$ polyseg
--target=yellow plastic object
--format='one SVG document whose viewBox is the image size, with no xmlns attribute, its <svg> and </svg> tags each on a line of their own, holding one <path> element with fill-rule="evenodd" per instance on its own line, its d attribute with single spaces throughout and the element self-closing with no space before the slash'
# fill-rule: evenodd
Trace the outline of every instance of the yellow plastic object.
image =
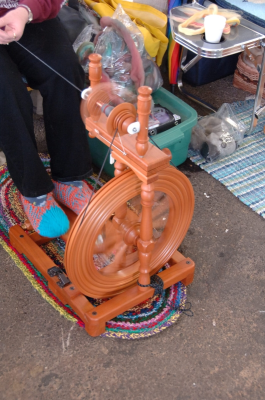
<svg viewBox="0 0 265 400">
<path fill-rule="evenodd" d="M 216 14 L 224 16 L 226 19 L 226 25 L 224 29 L 223 33 L 226 34 L 230 33 L 230 25 L 240 24 L 240 15 L 230 10 L 220 9 L 215 4 L 211 4 L 209 7 L 200 11 L 192 8 L 185 8 L 185 12 L 187 15 L 192 14 L 191 16 L 181 23 L 178 27 L 179 32 L 189 36 L 194 35 L 201 34 L 205 32 L 204 24 L 201 20 L 207 15 Z M 193 25 L 194 27 L 199 26 L 196 29 L 188 28 L 189 25 Z M 175 16 L 171 15 L 171 18 L 179 20 Z"/>
<path fill-rule="evenodd" d="M 145 48 L 148 53 L 152 58 L 156 57 L 156 62 L 158 66 L 160 66 L 168 45 L 168 39 L 166 36 L 167 20 L 167 16 L 158 10 L 148 5 L 138 3 L 119 0 L 85 0 L 86 4 L 99 14 L 101 17 L 108 16 L 112 16 L 115 9 L 117 8 L 118 4 L 121 4 L 127 15 L 129 15 L 132 20 L 137 26 L 143 35 Z"/>
</svg>

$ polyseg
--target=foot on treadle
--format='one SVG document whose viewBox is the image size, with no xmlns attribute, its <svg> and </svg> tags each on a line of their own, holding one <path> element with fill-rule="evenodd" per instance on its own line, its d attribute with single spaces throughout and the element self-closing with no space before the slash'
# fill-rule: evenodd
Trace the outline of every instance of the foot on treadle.
<svg viewBox="0 0 265 400">
<path fill-rule="evenodd" d="M 78 215 L 82 210 L 86 206 L 90 200 L 92 191 L 84 181 L 62 182 L 57 181 L 53 181 L 54 185 L 54 191 L 53 191 L 55 199 L 56 199 L 63 204 L 69 208 Z"/>
<path fill-rule="evenodd" d="M 67 216 L 61 208 L 57 203 L 53 197 L 52 193 L 48 193 L 44 200 L 41 203 L 32 201 L 34 198 L 30 198 L 31 202 L 21 194 L 21 201 L 25 212 L 34 230 L 42 236 L 50 238 L 55 238 L 60 236 L 64 234 L 68 231 L 70 225 Z"/>
</svg>

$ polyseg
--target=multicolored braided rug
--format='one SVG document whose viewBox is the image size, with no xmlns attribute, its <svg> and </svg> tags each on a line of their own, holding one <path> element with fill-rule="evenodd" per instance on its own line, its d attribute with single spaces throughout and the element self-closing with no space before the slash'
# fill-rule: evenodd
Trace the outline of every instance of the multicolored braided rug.
<svg viewBox="0 0 265 400">
<path fill-rule="evenodd" d="M 181 283 L 177 283 L 170 288 L 164 291 L 162 295 L 157 295 L 150 299 L 127 311 L 127 312 L 108 322 L 106 332 L 101 336 L 106 337 L 128 339 L 135 339 L 144 338 L 160 332 L 167 328 L 177 321 L 179 317 L 184 310 L 186 301 L 186 287 Z M 0 243 L 8 253 L 19 268 L 43 298 L 51 304 L 61 315 L 83 327 L 84 324 L 71 308 L 62 304 L 59 299 L 54 296 L 47 286 L 47 282 L 42 275 L 38 272 L 27 258 L 17 252 L 11 245 L 9 241 L 8 232 L 10 227 L 16 224 L 23 224 L 26 218 L 18 197 L 18 192 L 10 176 L 5 164 L 0 169 Z M 63 265 L 64 248 L 65 244 L 61 239 L 56 239 L 42 246 L 43 250 L 50 256 L 56 265 L 62 267 Z M 40 154 L 41 159 L 48 173 L 50 171 L 50 161 L 47 155 Z M 88 178 L 88 183 L 91 187 L 96 184 L 96 175 Z M 97 305 L 102 301 L 89 298 L 93 305 Z M 104 183 L 100 182 L 97 188 L 98 190 Z"/>
<path fill-rule="evenodd" d="M 189 150 L 189 156 L 192 161 L 206 171 L 223 184 L 240 200 L 265 219 L 265 135 L 263 131 L 265 123 L 265 113 L 259 117 L 257 126 L 250 134 L 246 135 L 240 147 L 232 154 L 218 161 L 207 163 L 203 157 L 198 153 Z M 233 110 L 239 120 L 243 121 L 247 128 L 250 126 L 254 100 L 248 100 L 230 104 Z"/>
</svg>

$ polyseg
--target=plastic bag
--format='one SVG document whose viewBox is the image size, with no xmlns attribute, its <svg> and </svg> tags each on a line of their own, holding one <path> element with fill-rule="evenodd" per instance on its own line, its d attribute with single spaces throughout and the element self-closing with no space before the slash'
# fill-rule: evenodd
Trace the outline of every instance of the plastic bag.
<svg viewBox="0 0 265 400">
<path fill-rule="evenodd" d="M 86 74 L 88 73 L 89 60 L 88 57 L 90 54 L 94 52 L 94 45 L 92 41 L 95 36 L 98 32 L 98 28 L 95 28 L 94 25 L 88 25 L 87 27 L 83 29 L 81 33 L 78 36 L 73 44 L 73 48 L 78 57 L 80 65 L 82 66 Z"/>
<path fill-rule="evenodd" d="M 136 95 L 138 87 L 144 84 L 150 86 L 154 91 L 161 87 L 163 82 L 159 69 L 155 63 L 145 50 L 143 37 L 140 31 L 124 11 L 121 5 L 119 5 L 114 13 L 112 18 L 104 17 L 101 20 L 101 25 L 104 29 L 102 34 L 98 37 L 95 48 L 95 53 L 102 55 L 103 79 L 106 81 L 110 80 L 115 83 L 126 88 Z"/>
<path fill-rule="evenodd" d="M 217 112 L 208 116 L 201 118 L 192 130 L 192 134 L 190 146 L 191 149 L 199 151 L 208 163 L 225 157 L 233 153 L 241 143 L 244 137 L 246 131 L 246 127 L 242 122 L 238 120 L 231 107 L 228 103 L 224 103 Z"/>
<path fill-rule="evenodd" d="M 113 11 L 117 8 L 120 3 L 126 13 L 136 24 L 143 35 L 145 48 L 149 55 L 156 58 L 157 65 L 160 66 L 164 55 L 168 46 L 168 39 L 166 35 L 167 25 L 168 20 L 167 15 L 162 13 L 156 9 L 155 5 L 152 6 L 140 4 L 134 1 L 132 2 L 119 0 L 118 2 L 114 0 L 83 0 L 85 3 L 102 17 L 111 16 L 113 15 Z"/>
<path fill-rule="evenodd" d="M 83 5 L 79 4 L 78 9 L 78 15 L 86 22 L 87 26 L 85 26 L 76 38 L 73 44 L 73 48 L 77 55 L 80 63 L 84 70 L 87 75 L 88 69 L 89 62 L 88 55 L 94 52 L 94 46 L 93 42 L 96 36 L 101 30 L 99 23 L 99 18 L 97 18 Z"/>
<path fill-rule="evenodd" d="M 125 12 L 120 4 L 119 4 L 116 9 L 112 17 L 112 18 L 117 20 L 121 22 L 126 28 L 129 32 L 131 36 L 140 55 L 142 55 L 144 51 L 144 39 L 142 34 L 135 23 L 131 21 L 131 19 Z"/>
</svg>

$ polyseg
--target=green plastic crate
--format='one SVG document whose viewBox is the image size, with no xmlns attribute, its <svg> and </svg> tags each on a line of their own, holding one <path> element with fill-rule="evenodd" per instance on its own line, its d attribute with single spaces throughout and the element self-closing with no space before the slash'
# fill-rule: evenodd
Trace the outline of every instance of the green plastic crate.
<svg viewBox="0 0 265 400">
<path fill-rule="evenodd" d="M 191 138 L 191 133 L 192 129 L 197 123 L 197 112 L 191 107 L 171 93 L 163 88 L 161 88 L 152 95 L 154 102 L 159 104 L 170 110 L 172 113 L 180 115 L 182 123 L 166 131 L 151 137 L 160 149 L 169 148 L 172 154 L 172 163 L 177 166 L 184 162 L 187 157 L 188 149 Z M 107 146 L 97 139 L 93 139 L 89 138 L 89 142 L 93 164 L 100 168 L 105 158 L 108 148 Z M 110 176 L 114 176 L 114 165 L 109 163 L 109 158 L 108 158 L 104 167 L 104 171 Z"/>
</svg>

